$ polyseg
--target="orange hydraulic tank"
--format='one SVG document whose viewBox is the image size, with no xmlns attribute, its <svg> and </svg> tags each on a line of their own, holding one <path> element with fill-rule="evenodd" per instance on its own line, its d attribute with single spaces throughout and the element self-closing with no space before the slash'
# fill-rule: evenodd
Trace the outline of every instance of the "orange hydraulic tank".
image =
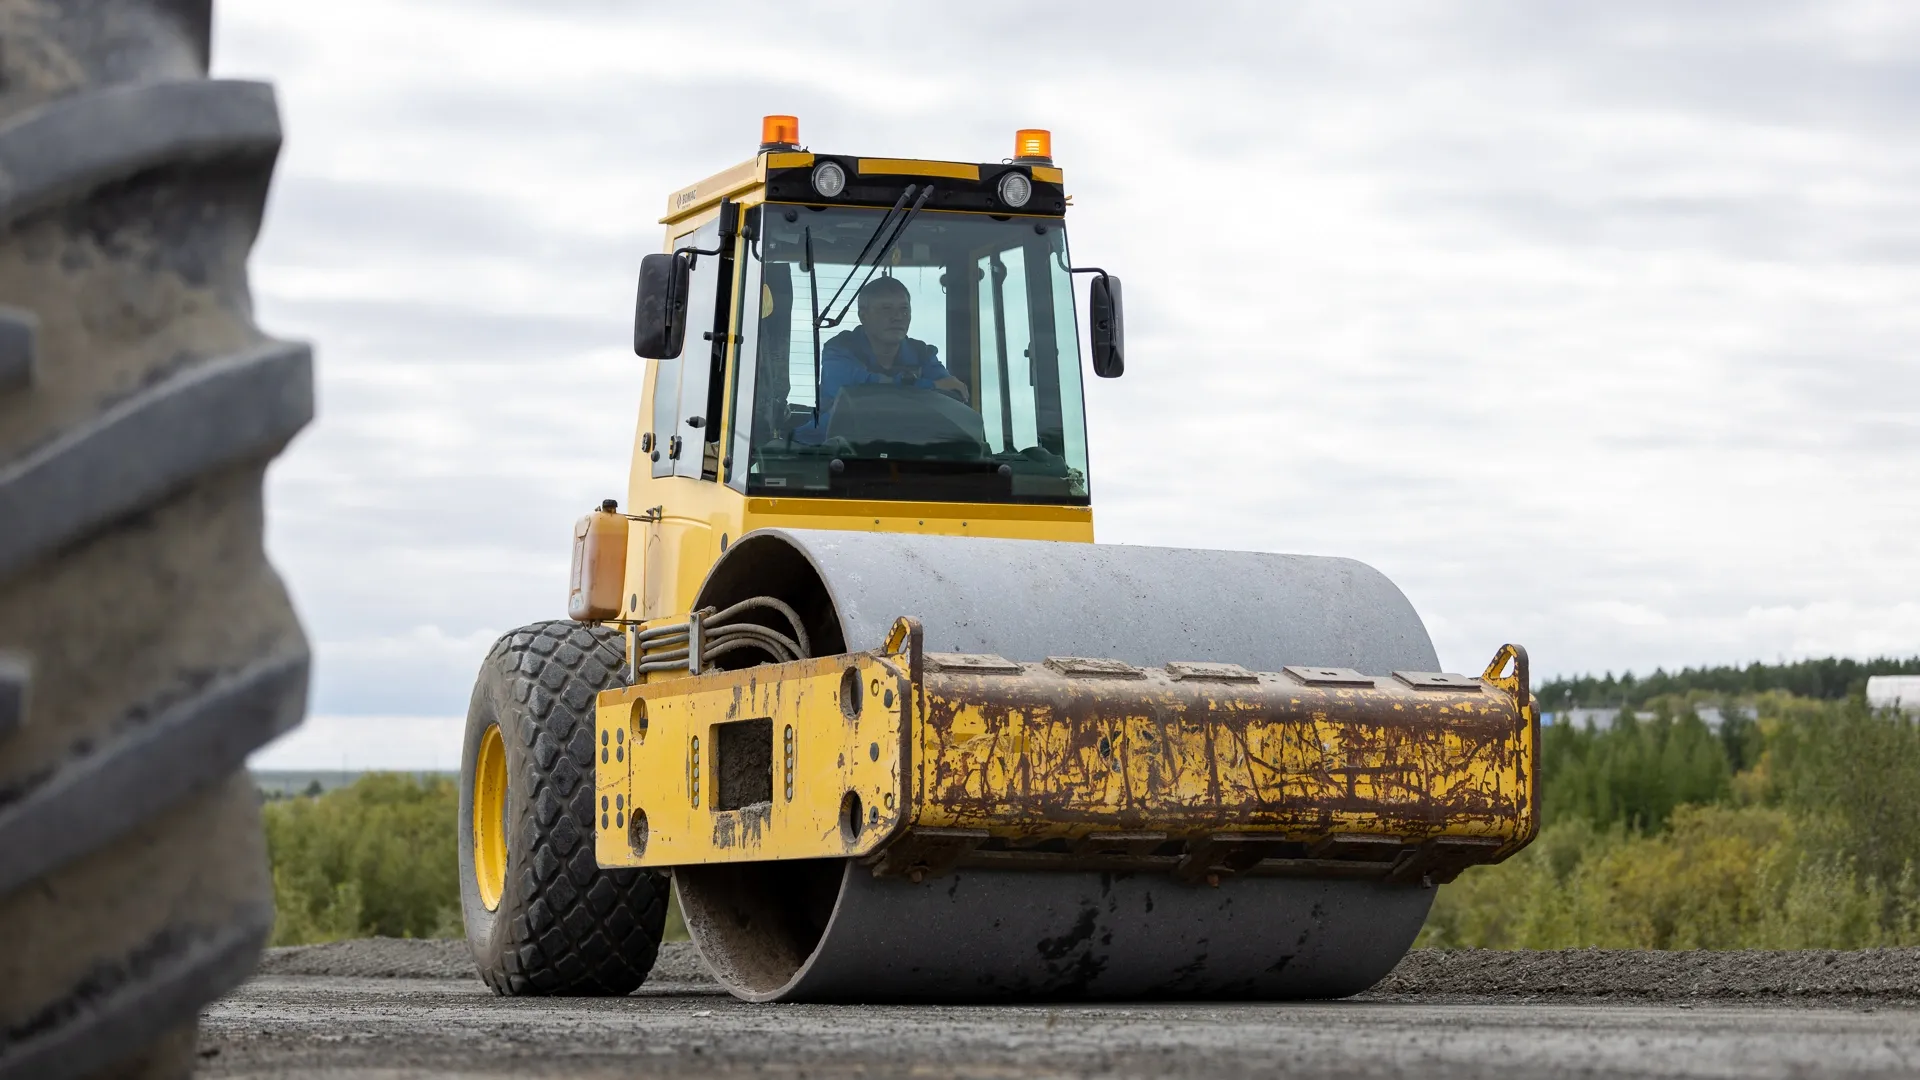
<svg viewBox="0 0 1920 1080">
<path fill-rule="evenodd" d="M 577 520 L 574 530 L 568 616 L 577 621 L 589 622 L 618 618 L 621 612 L 629 525 L 627 517 L 616 512 L 617 503 L 608 499 L 599 508 Z"/>
</svg>

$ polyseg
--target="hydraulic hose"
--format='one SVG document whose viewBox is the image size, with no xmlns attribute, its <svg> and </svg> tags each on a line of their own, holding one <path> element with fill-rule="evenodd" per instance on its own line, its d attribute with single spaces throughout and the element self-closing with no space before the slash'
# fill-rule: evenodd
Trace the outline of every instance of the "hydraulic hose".
<svg viewBox="0 0 1920 1080">
<path fill-rule="evenodd" d="M 709 608 L 694 612 L 687 621 L 649 627 L 635 636 L 638 656 L 635 673 L 676 670 L 702 671 L 722 655 L 749 650 L 757 651 L 776 664 L 805 658 L 811 654 L 811 640 L 798 613 L 789 605 L 773 597 L 760 596 L 747 599 L 720 610 Z M 733 621 L 752 610 L 769 610 L 783 617 L 792 628 L 792 637 L 756 622 Z M 699 640 L 697 666 L 693 663 L 695 638 Z"/>
</svg>

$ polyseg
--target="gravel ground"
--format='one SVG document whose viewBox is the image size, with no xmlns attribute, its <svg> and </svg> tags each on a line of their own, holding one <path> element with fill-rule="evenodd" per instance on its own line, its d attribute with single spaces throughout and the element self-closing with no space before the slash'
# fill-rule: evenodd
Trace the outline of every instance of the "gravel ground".
<svg viewBox="0 0 1920 1080">
<path fill-rule="evenodd" d="M 508 999 L 496 997 L 477 981 L 268 976 L 257 980 L 204 1013 L 200 1036 L 201 1076 L 338 1080 L 467 1077 L 867 1077 L 1302 1077 L 1514 1080 L 1534 1076 L 1774 1078 L 1851 1076 L 1908 1078 L 1920 1073 L 1920 1010 L 1653 1004 L 1432 1004 L 1419 1001 L 1200 1005 L 900 1007 L 746 1005 L 719 993 L 646 993 L 625 999 Z"/>
<path fill-rule="evenodd" d="M 1361 1000 L 1443 1002 L 1545 1001 L 1718 1002 L 1748 1004 L 1920 1005 L 1920 948 L 1851 951 L 1657 952 L 1595 949 L 1542 952 L 1479 950 L 1415 950 Z M 259 973 L 264 976 L 313 976 L 465 980 L 473 977 L 473 964 L 463 941 L 371 939 L 268 950 Z M 690 942 L 664 944 L 647 988 L 712 986 L 712 981 Z"/>
<path fill-rule="evenodd" d="M 470 979 L 478 982 L 471 954 L 465 940 L 432 940 L 373 938 L 314 945 L 272 948 L 267 950 L 257 973 L 262 976 L 321 976 L 359 978 Z M 690 942 L 665 942 L 649 979 L 649 986 L 663 983 L 712 985 L 711 978 Z"/>
<path fill-rule="evenodd" d="M 267 949 L 257 972 L 261 976 L 325 976 L 338 977 L 448 979 L 476 978 L 473 959 L 465 940 L 429 940 L 376 938 L 311 945 Z"/>
<path fill-rule="evenodd" d="M 1603 1077 L 1908 1077 L 1920 1075 L 1920 949 L 1846 953 L 1415 952 L 1375 991 L 1346 1002 L 882 1007 L 743 1004 L 708 982 L 690 945 L 668 945 L 654 979 L 626 999 L 508 999 L 495 997 L 469 972 L 463 943 L 374 940 L 270 951 L 261 976 L 203 1014 L 200 1048 L 203 1077 L 345 1078 L 744 1076 L 1179 1077 L 1500 1078 L 1575 1075 Z"/>
<path fill-rule="evenodd" d="M 1510 1001 L 1515 1000 L 1692 1002 L 1920 1006 L 1920 948 L 1847 951 L 1654 951 L 1590 949 L 1543 952 L 1480 950 L 1414 950 L 1363 999 L 1386 1001 Z"/>
</svg>

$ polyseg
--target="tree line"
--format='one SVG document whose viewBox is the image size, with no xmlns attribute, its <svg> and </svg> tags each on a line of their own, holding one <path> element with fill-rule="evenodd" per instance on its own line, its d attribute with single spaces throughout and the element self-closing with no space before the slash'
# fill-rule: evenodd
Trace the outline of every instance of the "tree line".
<svg viewBox="0 0 1920 1080">
<path fill-rule="evenodd" d="M 1613 673 L 1556 678 L 1534 688 L 1543 709 L 1643 707 L 1656 698 L 1705 694 L 1747 697 L 1777 691 L 1804 698 L 1832 701 L 1862 694 L 1868 677 L 1884 675 L 1920 674 L 1920 655 L 1911 658 L 1883 657 L 1866 660 L 1832 657 L 1777 664 L 1752 663 L 1743 667 L 1735 665 L 1681 669 L 1673 673 L 1660 668 L 1642 678 L 1628 672 L 1616 677 Z"/>
<path fill-rule="evenodd" d="M 1542 830 L 1535 843 L 1504 863 L 1470 870 L 1441 891 L 1420 943 L 1429 946 L 1519 948 L 1853 948 L 1920 943 L 1920 717 L 1870 708 L 1857 694 L 1827 701 L 1774 691 L 1750 699 L 1752 717 L 1731 713 L 1717 730 L 1702 722 L 1687 697 L 1658 697 L 1645 700 L 1650 719 L 1628 706 L 1610 726 L 1549 724 L 1541 742 Z"/>
</svg>

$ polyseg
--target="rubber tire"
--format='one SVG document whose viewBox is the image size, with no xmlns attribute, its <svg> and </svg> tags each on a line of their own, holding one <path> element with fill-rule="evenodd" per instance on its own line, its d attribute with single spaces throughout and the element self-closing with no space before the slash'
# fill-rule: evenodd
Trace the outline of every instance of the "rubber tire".
<svg viewBox="0 0 1920 1080">
<path fill-rule="evenodd" d="M 498 639 L 481 669 L 471 701 L 462 753 L 459 817 L 461 893 L 468 942 L 483 980 L 499 995 L 612 996 L 628 994 L 643 982 L 655 962 L 665 921 L 668 881 L 664 874 L 632 869 L 601 870 L 595 859 L 595 698 L 599 691 L 621 684 L 622 641 L 615 631 L 565 620 L 531 624 Z M 485 908 L 475 876 L 473 817 L 476 759 L 487 728 L 499 726 L 506 750 L 508 846 L 505 885 L 496 911 Z"/>
<path fill-rule="evenodd" d="M 269 340 L 253 325 L 246 269 L 281 139 L 277 108 L 269 86 L 206 78 L 211 25 L 209 0 L 0 0 L 0 341 L 0 664 L 0 970 L 0 1080 L 117 1076 L 180 1077 L 192 1072 L 199 1011 L 250 976 L 273 925 L 273 903 L 257 794 L 243 767 L 248 753 L 300 721 L 306 696 L 308 645 L 262 544 L 262 479 L 269 462 L 312 416 L 311 358 L 305 346 Z"/>
</svg>

